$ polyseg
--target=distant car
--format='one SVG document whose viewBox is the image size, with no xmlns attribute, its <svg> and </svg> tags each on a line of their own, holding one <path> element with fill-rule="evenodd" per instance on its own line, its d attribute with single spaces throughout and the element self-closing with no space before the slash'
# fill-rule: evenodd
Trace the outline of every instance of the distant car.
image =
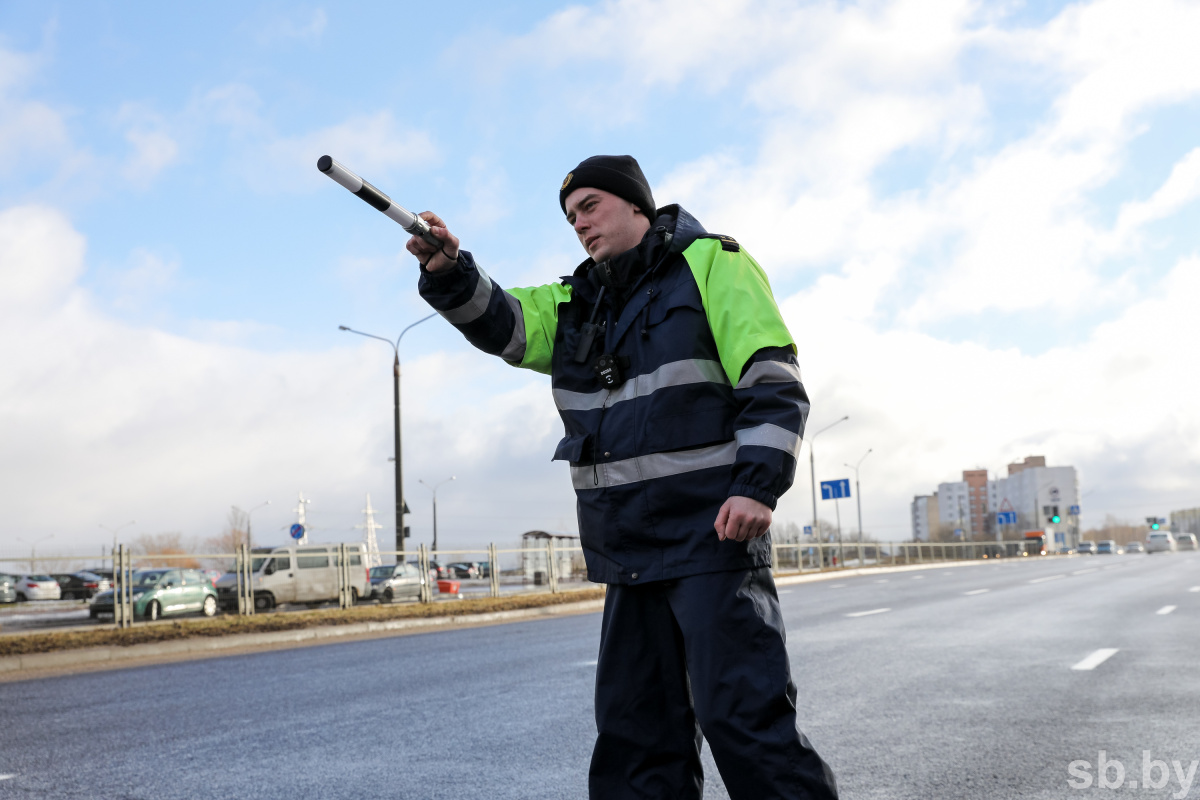
<svg viewBox="0 0 1200 800">
<path fill-rule="evenodd" d="M 1150 554 L 1157 552 L 1172 552 L 1176 549 L 1174 536 L 1170 532 L 1162 531 L 1149 533 L 1145 546 L 1145 553 Z"/>
<path fill-rule="evenodd" d="M 0 573 L 0 604 L 17 603 L 17 596 L 15 586 L 17 580 L 17 576 L 4 573 Z"/>
<path fill-rule="evenodd" d="M 428 563 L 431 577 L 435 580 L 452 577 L 449 565 L 443 564 L 435 560 L 430 560 Z"/>
<path fill-rule="evenodd" d="M 86 571 L 70 574 L 53 574 L 52 577 L 59 583 L 62 599 L 88 600 L 96 594 L 111 588 L 111 583 L 108 579 L 91 572 Z"/>
<path fill-rule="evenodd" d="M 164 616 L 192 613 L 200 613 L 210 617 L 215 615 L 218 607 L 217 592 L 209 580 L 199 570 L 158 568 L 138 570 L 132 576 L 132 595 L 134 615 L 154 621 Z M 112 590 L 95 595 L 89 609 L 91 618 L 114 614 L 114 599 Z"/>
<path fill-rule="evenodd" d="M 217 582 L 222 576 L 224 574 L 221 570 L 215 569 L 205 569 L 200 572 L 215 586 Z"/>
<path fill-rule="evenodd" d="M 480 577 L 478 565 L 476 562 L 458 562 L 447 565 L 452 577 L 463 579 L 472 579 Z"/>
<path fill-rule="evenodd" d="M 1089 554 L 1093 555 L 1097 553 L 1097 548 L 1095 543 L 1090 541 L 1080 541 L 1075 551 L 1079 554 Z"/>
<path fill-rule="evenodd" d="M 1145 552 L 1145 549 L 1141 542 L 1128 542 L 1124 547 L 1124 553 L 1141 553 Z"/>
<path fill-rule="evenodd" d="M 1117 554 L 1118 550 L 1115 540 L 1104 540 L 1097 543 L 1096 548 L 1096 554 L 1106 554 L 1110 555 Z"/>
<path fill-rule="evenodd" d="M 390 603 L 400 599 L 419 599 L 424 582 L 421 577 L 419 567 L 413 564 L 405 563 L 370 568 L 371 598 L 384 603 Z"/>
<path fill-rule="evenodd" d="M 1062 555 L 1069 555 L 1075 552 L 1072 548 L 1064 546 L 1065 547 L 1061 547 L 1057 550 L 1057 554 Z"/>
<path fill-rule="evenodd" d="M 20 575 L 14 586 L 18 601 L 37 600 L 59 600 L 61 596 L 61 588 L 55 579 L 49 575 L 44 574 Z"/>
<path fill-rule="evenodd" d="M 1197 538 L 1193 533 L 1182 532 L 1173 534 L 1176 544 L 1176 549 L 1181 551 L 1186 550 L 1190 550 L 1194 551 L 1198 549 Z"/>
</svg>

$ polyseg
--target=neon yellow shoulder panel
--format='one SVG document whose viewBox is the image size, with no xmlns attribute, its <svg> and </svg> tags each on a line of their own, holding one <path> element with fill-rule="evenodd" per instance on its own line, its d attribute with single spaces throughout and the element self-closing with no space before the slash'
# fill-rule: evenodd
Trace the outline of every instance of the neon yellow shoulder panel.
<svg viewBox="0 0 1200 800">
<path fill-rule="evenodd" d="M 718 350 L 722 366 L 731 384 L 736 386 L 746 363 L 754 353 L 765 347 L 790 347 L 795 351 L 794 340 L 787 328 L 773 296 L 767 276 L 758 263 L 742 249 L 738 252 L 725 251 L 718 239 L 697 239 L 682 253 L 691 269 L 701 294 L 703 304 Z"/>
<path fill-rule="evenodd" d="M 520 302 L 525 327 L 526 345 L 524 357 L 517 366 L 550 375 L 553 349 L 557 329 L 559 304 L 569 301 L 572 295 L 572 287 L 561 284 L 548 284 L 536 287 L 508 289 L 508 292 Z"/>
</svg>

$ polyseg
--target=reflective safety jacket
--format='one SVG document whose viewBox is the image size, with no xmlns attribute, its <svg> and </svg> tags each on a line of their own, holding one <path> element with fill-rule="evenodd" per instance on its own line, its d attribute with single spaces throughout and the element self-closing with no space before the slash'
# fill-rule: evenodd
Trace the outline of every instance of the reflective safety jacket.
<svg viewBox="0 0 1200 800">
<path fill-rule="evenodd" d="M 432 273 L 422 270 L 419 286 L 423 298 L 477 347 L 512 364 L 551 375 L 554 400 L 566 429 L 553 458 L 569 462 L 578 501 L 579 529 L 590 581 L 609 583 L 639 583 L 770 564 L 769 535 L 747 542 L 720 541 L 713 527 L 720 507 L 730 495 L 748 496 L 773 508 L 792 482 L 809 404 L 800 379 L 793 340 L 783 321 L 762 268 L 731 238 L 708 234 L 690 214 L 676 205 L 662 209 L 639 249 L 653 255 L 617 305 L 602 300 L 590 258 L 561 283 L 504 291 L 462 250 L 454 267 Z M 625 380 L 608 389 L 597 375 L 596 361 L 602 355 L 611 356 Z M 594 312 L 599 332 L 580 360 L 580 341 Z"/>
</svg>

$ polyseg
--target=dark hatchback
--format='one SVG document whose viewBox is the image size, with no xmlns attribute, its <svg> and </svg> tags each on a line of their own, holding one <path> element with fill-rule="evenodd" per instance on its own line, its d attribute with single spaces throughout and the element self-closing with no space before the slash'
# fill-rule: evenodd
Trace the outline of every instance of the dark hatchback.
<svg viewBox="0 0 1200 800">
<path fill-rule="evenodd" d="M 88 600 L 98 593 L 110 589 L 111 585 L 109 580 L 96 574 L 87 571 L 70 574 L 51 574 L 61 587 L 61 595 L 62 599 Z"/>
</svg>

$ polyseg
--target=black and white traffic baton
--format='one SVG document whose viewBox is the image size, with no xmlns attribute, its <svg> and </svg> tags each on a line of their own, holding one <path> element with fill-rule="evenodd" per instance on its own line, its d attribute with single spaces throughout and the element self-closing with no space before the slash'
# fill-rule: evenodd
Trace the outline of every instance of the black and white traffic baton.
<svg viewBox="0 0 1200 800">
<path fill-rule="evenodd" d="M 323 155 L 317 162 L 318 169 L 351 192 L 399 224 L 411 235 L 420 237 L 427 243 L 440 249 L 443 243 L 431 234 L 429 224 L 393 201 L 385 194 L 328 155 Z"/>
</svg>

